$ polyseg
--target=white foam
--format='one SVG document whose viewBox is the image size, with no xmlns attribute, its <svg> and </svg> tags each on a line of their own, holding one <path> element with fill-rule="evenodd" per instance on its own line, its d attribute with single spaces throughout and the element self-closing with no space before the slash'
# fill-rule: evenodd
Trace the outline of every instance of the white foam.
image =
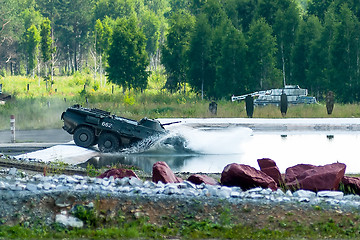
<svg viewBox="0 0 360 240">
<path fill-rule="evenodd" d="M 226 129 L 196 129 L 185 127 L 180 127 L 171 131 L 177 132 L 187 140 L 187 148 L 192 151 L 202 154 L 238 154 L 243 152 L 243 143 L 250 137 L 252 132 L 250 128 L 237 127 Z"/>
</svg>

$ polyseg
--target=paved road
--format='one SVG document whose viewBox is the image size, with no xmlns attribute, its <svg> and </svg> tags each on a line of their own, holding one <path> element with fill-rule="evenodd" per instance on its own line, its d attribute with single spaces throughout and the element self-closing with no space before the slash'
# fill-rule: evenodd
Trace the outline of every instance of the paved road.
<svg viewBox="0 0 360 240">
<path fill-rule="evenodd" d="M 72 140 L 72 135 L 68 134 L 68 133 L 61 129 L 48 129 L 44 130 L 24 130 L 16 131 L 16 143 L 11 143 L 11 134 L 10 130 L 4 131 L 0 131 L 0 153 L 13 156 L 19 154 L 25 153 L 47 148 L 56 145 L 60 143 L 66 143 Z"/>
<path fill-rule="evenodd" d="M 72 136 L 66 132 L 62 129 L 46 129 L 44 130 L 24 130 L 16 131 L 15 135 L 17 144 L 18 143 L 63 143 L 68 142 L 72 140 Z M 11 134 L 10 130 L 6 130 L 8 131 L 0 131 L 0 144 L 9 143 L 11 142 Z"/>
</svg>

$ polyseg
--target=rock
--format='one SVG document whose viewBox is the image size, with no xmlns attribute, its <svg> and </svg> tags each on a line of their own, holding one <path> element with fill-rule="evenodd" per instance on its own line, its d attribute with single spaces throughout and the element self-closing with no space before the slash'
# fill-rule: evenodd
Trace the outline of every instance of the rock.
<svg viewBox="0 0 360 240">
<path fill-rule="evenodd" d="M 15 168 L 11 168 L 8 173 L 10 175 L 15 176 L 17 174 L 18 170 Z"/>
<path fill-rule="evenodd" d="M 299 191 L 295 191 L 293 194 L 294 197 L 302 198 L 306 198 L 310 199 L 315 197 L 316 195 L 316 193 L 311 191 L 305 190 L 297 190 Z"/>
<path fill-rule="evenodd" d="M 62 214 L 57 214 L 55 220 L 56 222 L 65 225 L 63 226 L 67 226 L 77 228 L 82 228 L 84 224 L 83 223 L 82 221 L 77 218 L 71 216 L 67 216 Z"/>
<path fill-rule="evenodd" d="M 130 183 L 130 178 L 126 177 L 121 179 L 116 179 L 115 184 L 118 185 L 122 186 L 126 186 L 130 184 L 129 181 Z"/>
<path fill-rule="evenodd" d="M 43 188 L 46 190 L 50 190 L 52 187 L 51 183 L 47 182 L 46 181 L 43 185 Z"/>
<path fill-rule="evenodd" d="M 301 189 L 313 191 L 317 192 L 323 190 L 338 190 L 340 183 L 344 176 L 346 165 L 341 163 L 335 163 L 322 166 L 314 166 L 304 171 L 298 175 L 294 176 L 294 180 L 286 183 L 286 186 L 292 189 Z"/>
<path fill-rule="evenodd" d="M 218 192 L 217 195 L 221 198 L 230 198 L 232 191 L 232 189 L 228 187 L 221 187 Z"/>
<path fill-rule="evenodd" d="M 284 190 L 281 190 L 279 187 L 276 192 L 275 193 L 275 194 L 281 196 L 286 194 L 282 191 Z"/>
<path fill-rule="evenodd" d="M 342 184 L 344 185 L 344 190 L 353 194 L 360 194 L 360 178 L 358 177 L 354 177 L 344 176 L 342 180 Z"/>
<path fill-rule="evenodd" d="M 78 180 L 77 180 L 71 176 L 65 176 L 67 177 L 63 180 L 66 182 L 71 184 L 78 183 Z"/>
<path fill-rule="evenodd" d="M 180 183 L 184 181 L 182 179 L 175 176 L 175 175 L 169 167 L 165 162 L 159 161 L 160 162 L 156 162 L 153 166 L 153 170 L 152 181 L 156 183 L 160 181 L 161 182 L 166 184 L 167 183 Z"/>
<path fill-rule="evenodd" d="M 247 165 L 233 163 L 226 166 L 223 171 L 221 175 L 221 184 L 227 186 L 240 186 L 243 190 L 247 190 L 256 187 L 269 188 L 273 190 L 277 190 L 277 185 L 275 181 L 265 173 Z"/>
<path fill-rule="evenodd" d="M 71 195 L 64 194 L 64 195 L 59 196 L 55 201 L 55 205 L 58 207 L 62 208 L 71 206 L 75 201 L 75 197 Z"/>
<path fill-rule="evenodd" d="M 271 159 L 267 158 L 263 158 L 261 159 L 257 159 L 258 164 L 261 170 L 262 169 L 268 168 L 272 167 L 277 166 L 275 161 Z"/>
<path fill-rule="evenodd" d="M 164 187 L 164 191 L 163 193 L 167 195 L 178 194 L 180 194 L 180 190 L 179 189 L 176 185 L 170 184 L 168 185 L 166 185 L 165 189 Z"/>
<path fill-rule="evenodd" d="M 32 192 L 36 192 L 37 190 L 37 185 L 31 183 L 27 183 L 26 188 L 28 190 Z"/>
<path fill-rule="evenodd" d="M 326 198 L 330 198 L 339 200 L 343 199 L 344 195 L 344 193 L 340 191 L 319 191 L 317 194 L 318 197 Z"/>
<path fill-rule="evenodd" d="M 283 183 L 282 177 L 279 169 L 276 164 L 274 160 L 267 158 L 262 158 L 264 159 L 259 159 L 257 160 L 261 171 L 265 173 L 275 180 L 275 182 L 279 185 Z"/>
<path fill-rule="evenodd" d="M 130 177 L 129 184 L 134 187 L 139 187 L 143 186 L 143 184 L 142 180 L 141 180 L 137 178 L 132 177 L 131 179 Z"/>
<path fill-rule="evenodd" d="M 6 190 L 7 188 L 6 184 L 4 182 L 0 181 L 0 190 Z"/>
<path fill-rule="evenodd" d="M 193 183 L 189 181 L 184 181 L 184 184 L 186 184 L 186 188 L 191 189 L 196 189 L 197 188 L 196 184 Z"/>
<path fill-rule="evenodd" d="M 285 182 L 288 183 L 294 181 L 297 177 L 297 176 L 301 175 L 304 171 L 315 168 L 316 166 L 308 164 L 299 164 L 292 167 L 287 168 L 285 172 Z"/>
<path fill-rule="evenodd" d="M 205 184 L 214 185 L 219 185 L 219 182 L 218 182 L 214 179 L 208 176 L 204 175 L 197 174 L 193 174 L 186 180 L 197 185 L 199 185 L 203 183 Z"/>
<path fill-rule="evenodd" d="M 135 172 L 129 169 L 125 169 L 119 168 L 121 169 L 110 169 L 106 171 L 97 177 L 100 178 L 108 178 L 113 177 L 114 179 L 119 178 L 129 177 L 129 178 L 133 177 L 138 178 L 138 177 L 135 173 Z"/>
</svg>

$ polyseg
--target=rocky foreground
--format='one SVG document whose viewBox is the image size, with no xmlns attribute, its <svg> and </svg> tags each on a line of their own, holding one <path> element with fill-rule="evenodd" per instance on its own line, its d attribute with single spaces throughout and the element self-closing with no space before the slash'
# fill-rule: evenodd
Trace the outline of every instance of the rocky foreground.
<svg viewBox="0 0 360 240">
<path fill-rule="evenodd" d="M 296 222 L 303 220 L 305 224 L 310 224 L 317 219 L 325 218 L 338 219 L 358 219 L 360 212 L 360 196 L 356 194 L 350 194 L 344 195 L 344 191 L 339 191 L 339 183 L 345 170 L 343 164 L 329 165 L 326 171 L 319 175 L 319 169 L 324 171 L 324 166 L 301 170 L 298 174 L 309 176 L 313 181 L 315 175 L 317 180 L 311 183 L 324 185 L 319 179 L 327 179 L 326 183 L 331 189 L 321 189 L 317 187 L 317 192 L 300 188 L 310 181 L 298 182 L 298 189 L 288 190 L 284 187 L 280 188 L 274 179 L 258 170 L 237 164 L 226 167 L 221 175 L 220 182 L 204 175 L 194 175 L 185 180 L 180 175 L 172 173 L 165 163 L 159 162 L 154 165 L 152 180 L 141 180 L 134 172 L 127 170 L 109 170 L 97 178 L 77 175 L 62 175 L 44 176 L 43 174 L 29 175 L 14 168 L 9 169 L 3 168 L 0 180 L 0 219 L 1 223 L 9 225 L 21 224 L 25 226 L 32 226 L 40 223 L 47 225 L 58 224 L 72 228 L 82 228 L 90 223 L 89 217 L 86 213 L 95 212 L 98 219 L 102 219 L 102 224 L 108 224 L 123 219 L 137 219 L 145 217 L 153 224 L 167 224 L 172 221 L 180 221 L 185 219 L 208 220 L 214 222 L 224 221 L 224 216 L 238 223 L 255 225 L 260 228 L 270 228 L 273 223 L 280 223 L 285 221 Z M 264 179 L 268 179 L 269 185 L 265 188 Z M 336 178 L 324 178 L 324 174 L 330 176 L 336 176 Z M 259 178 L 257 174 L 263 175 L 263 179 Z M 309 177 L 301 177 L 300 179 L 309 179 Z M 201 182 L 202 178 L 209 183 Z M 329 171 L 334 168 L 336 173 Z M 337 182 L 336 189 L 332 189 Z M 248 170 L 245 174 L 244 169 Z"/>
</svg>

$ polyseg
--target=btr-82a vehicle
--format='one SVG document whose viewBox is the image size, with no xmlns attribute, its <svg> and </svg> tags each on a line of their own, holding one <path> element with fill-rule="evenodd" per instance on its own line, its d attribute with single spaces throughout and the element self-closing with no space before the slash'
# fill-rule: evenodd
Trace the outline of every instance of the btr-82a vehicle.
<svg viewBox="0 0 360 240">
<path fill-rule="evenodd" d="M 98 144 L 98 147 L 101 152 L 113 152 L 118 151 L 144 139 L 155 136 L 159 136 L 167 133 L 162 124 L 156 120 L 144 118 L 138 121 L 112 115 L 109 112 L 94 108 L 92 109 L 82 107 L 79 105 L 74 105 L 61 114 L 61 118 L 64 122 L 63 129 L 73 136 L 74 141 L 76 145 L 87 148 Z"/>
</svg>

